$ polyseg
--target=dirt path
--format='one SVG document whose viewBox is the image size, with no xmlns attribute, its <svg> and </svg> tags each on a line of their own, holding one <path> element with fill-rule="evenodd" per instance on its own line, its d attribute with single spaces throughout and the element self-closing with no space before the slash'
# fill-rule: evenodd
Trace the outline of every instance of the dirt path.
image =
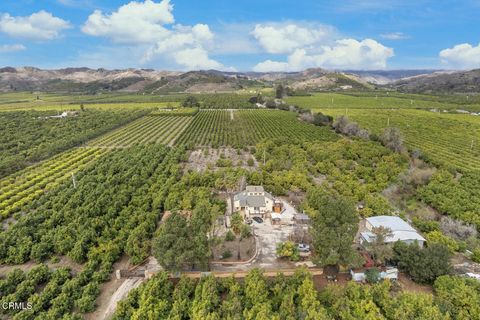
<svg viewBox="0 0 480 320">
<path fill-rule="evenodd" d="M 130 278 L 132 279 L 127 279 L 115 280 L 121 283 L 114 293 L 110 295 L 111 297 L 108 303 L 104 308 L 103 312 L 95 312 L 95 314 L 92 314 L 92 317 L 86 317 L 86 319 L 97 319 L 101 320 L 108 319 L 113 315 L 116 309 L 117 303 L 127 297 L 128 293 L 133 289 L 137 288 L 142 282 L 146 280 L 145 278 Z"/>
<path fill-rule="evenodd" d="M 234 119 L 234 111 L 232 110 L 230 110 L 230 116 L 232 122 Z"/>
</svg>

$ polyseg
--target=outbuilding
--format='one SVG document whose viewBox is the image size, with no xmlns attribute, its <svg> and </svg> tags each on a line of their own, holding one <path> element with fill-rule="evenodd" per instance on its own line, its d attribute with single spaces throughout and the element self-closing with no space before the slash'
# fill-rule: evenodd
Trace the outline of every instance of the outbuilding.
<svg viewBox="0 0 480 320">
<path fill-rule="evenodd" d="M 366 218 L 365 226 L 367 231 L 361 233 L 361 243 L 369 243 L 375 240 L 375 235 L 373 232 L 374 228 L 382 227 L 390 229 L 392 232 L 392 236 L 386 238 L 385 241 L 387 243 L 393 243 L 399 241 L 409 244 L 413 243 L 416 241 L 420 247 L 424 247 L 423 246 L 426 240 L 411 226 L 407 222 L 396 216 L 377 216 L 373 217 Z"/>
</svg>

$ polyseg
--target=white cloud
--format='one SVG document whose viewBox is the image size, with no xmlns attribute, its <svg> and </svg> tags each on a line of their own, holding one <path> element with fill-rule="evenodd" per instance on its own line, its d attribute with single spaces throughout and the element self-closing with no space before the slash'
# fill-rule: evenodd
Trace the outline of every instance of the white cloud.
<svg viewBox="0 0 480 320">
<path fill-rule="evenodd" d="M 208 25 L 200 24 L 189 26 L 174 24 L 173 6 L 169 0 L 164 0 L 157 2 L 149 0 L 143 2 L 133 1 L 119 8 L 111 14 L 105 14 L 101 11 L 97 10 L 90 15 L 82 28 L 83 32 L 89 35 L 108 38 L 115 43 L 145 46 L 145 50 L 140 62 L 146 64 L 159 59 L 163 60 L 168 59 L 183 69 L 224 69 L 224 65 L 208 57 L 208 50 L 214 37 Z"/>
<path fill-rule="evenodd" d="M 264 25 L 257 24 L 251 33 L 265 53 L 286 55 L 286 61 L 279 61 L 268 59 L 254 66 L 254 70 L 259 72 L 276 71 L 296 71 L 312 67 L 318 67 L 340 69 L 386 69 L 387 61 L 393 54 L 393 50 L 372 39 L 358 40 L 340 37 L 339 33 L 333 26 L 290 22 L 285 24 L 275 23 Z"/>
<path fill-rule="evenodd" d="M 154 2 L 150 0 L 143 2 L 134 1 L 122 6 L 116 11 L 109 15 L 99 10 L 95 10 L 88 18 L 81 31 L 89 35 L 107 37 L 115 42 L 124 43 L 149 43 L 165 36 L 169 31 L 162 26 L 165 24 L 170 24 L 174 22 L 173 12 L 173 5 L 171 5 L 169 0 L 164 0 L 159 3 Z"/>
<path fill-rule="evenodd" d="M 4 45 L 0 45 L 0 53 L 5 53 L 16 52 L 26 50 L 26 48 L 24 45 L 20 44 L 16 44 L 10 45 L 6 44 Z"/>
<path fill-rule="evenodd" d="M 304 27 L 291 23 L 285 25 L 279 24 L 269 24 L 267 25 L 257 24 L 252 32 L 253 36 L 268 53 L 279 54 L 289 53 L 297 49 L 314 44 L 326 39 L 330 35 L 335 32 L 334 28 L 327 26 L 308 26 Z"/>
<path fill-rule="evenodd" d="M 455 45 L 455 47 L 442 50 L 439 54 L 442 64 L 452 67 L 456 68 L 465 69 L 469 69 L 480 68 L 480 44 L 475 47 L 467 43 Z"/>
<path fill-rule="evenodd" d="M 174 58 L 177 63 L 181 65 L 185 66 L 189 69 L 224 69 L 224 66 L 218 62 L 209 58 L 206 50 L 202 48 L 197 47 L 197 48 L 184 49 L 176 53 Z"/>
<path fill-rule="evenodd" d="M 307 68 L 313 67 L 317 67 L 339 69 L 382 69 L 386 68 L 388 58 L 392 57 L 394 53 L 393 49 L 386 47 L 374 40 L 370 39 L 366 39 L 359 41 L 352 39 L 343 39 L 335 41 L 332 45 L 322 45 L 309 50 L 305 49 L 297 49 L 287 57 L 287 62 L 282 62 L 267 60 L 254 66 L 254 71 L 262 72 L 273 71 L 296 71 Z"/>
<path fill-rule="evenodd" d="M 384 39 L 393 40 L 401 40 L 408 39 L 411 37 L 401 32 L 391 32 L 393 33 L 389 33 L 381 34 L 380 37 Z"/>
<path fill-rule="evenodd" d="M 41 40 L 41 41 L 54 39 L 60 37 L 62 31 L 71 27 L 69 22 L 54 16 L 50 13 L 43 10 L 26 17 L 14 17 L 5 12 L 0 18 L 0 31 L 14 38 L 22 38 L 34 40 Z"/>
</svg>

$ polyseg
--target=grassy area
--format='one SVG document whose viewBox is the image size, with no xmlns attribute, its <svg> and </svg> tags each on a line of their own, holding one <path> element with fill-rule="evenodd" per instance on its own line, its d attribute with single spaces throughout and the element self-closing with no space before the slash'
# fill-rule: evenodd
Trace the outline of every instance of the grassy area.
<svg viewBox="0 0 480 320">
<path fill-rule="evenodd" d="M 419 95 L 404 95 L 397 93 L 393 94 L 379 93 L 370 93 L 345 94 L 333 93 L 317 93 L 310 96 L 298 96 L 286 98 L 287 102 L 293 104 L 306 108 L 314 109 L 315 108 L 361 109 L 429 109 L 452 110 L 463 109 L 471 111 L 480 111 L 480 105 L 470 104 L 472 105 L 460 104 L 439 100 L 435 101 L 431 96 Z"/>
</svg>

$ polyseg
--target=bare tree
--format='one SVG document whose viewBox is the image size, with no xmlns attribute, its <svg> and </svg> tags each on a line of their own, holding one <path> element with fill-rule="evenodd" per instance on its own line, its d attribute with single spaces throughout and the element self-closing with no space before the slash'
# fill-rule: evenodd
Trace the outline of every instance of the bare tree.
<svg viewBox="0 0 480 320">
<path fill-rule="evenodd" d="M 332 126 L 334 126 L 333 127 L 337 133 L 343 133 L 345 128 L 349 122 L 348 118 L 345 116 L 340 116 L 340 117 L 336 119 Z"/>
<path fill-rule="evenodd" d="M 382 143 L 393 151 L 399 153 L 400 153 L 404 150 L 404 146 L 403 144 L 404 140 L 400 130 L 397 128 L 386 128 L 381 138 Z"/>
<path fill-rule="evenodd" d="M 458 240 L 465 240 L 471 237 L 477 237 L 477 231 L 475 227 L 471 225 L 465 224 L 462 222 L 449 217 L 443 217 L 441 220 L 440 227 L 444 234 Z"/>
</svg>

